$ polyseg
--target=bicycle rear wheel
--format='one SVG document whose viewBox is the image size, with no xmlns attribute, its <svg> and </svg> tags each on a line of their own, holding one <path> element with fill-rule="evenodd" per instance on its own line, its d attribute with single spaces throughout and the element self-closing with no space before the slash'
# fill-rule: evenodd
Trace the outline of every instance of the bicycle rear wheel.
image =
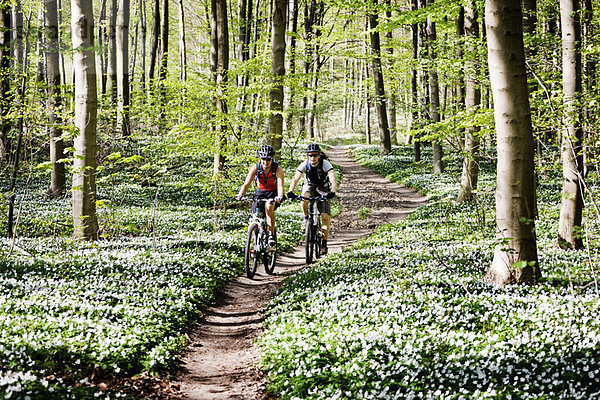
<svg viewBox="0 0 600 400">
<path fill-rule="evenodd" d="M 259 232 L 259 228 L 258 223 L 254 222 L 249 225 L 246 245 L 245 252 L 245 261 L 244 261 L 246 276 L 251 279 L 253 278 L 256 272 L 259 260 L 260 254 Z"/>
<path fill-rule="evenodd" d="M 277 254 L 276 249 L 272 250 L 274 251 L 269 251 L 265 252 L 263 259 L 263 263 L 265 268 L 265 272 L 270 275 L 273 274 L 276 262 Z M 276 230 L 273 235 L 276 241 L 277 234 L 276 236 Z"/>
<path fill-rule="evenodd" d="M 314 249 L 312 236 L 313 228 L 312 219 L 309 217 L 306 224 L 305 233 L 305 256 L 306 264 L 311 264 L 313 259 L 313 251 Z"/>
</svg>

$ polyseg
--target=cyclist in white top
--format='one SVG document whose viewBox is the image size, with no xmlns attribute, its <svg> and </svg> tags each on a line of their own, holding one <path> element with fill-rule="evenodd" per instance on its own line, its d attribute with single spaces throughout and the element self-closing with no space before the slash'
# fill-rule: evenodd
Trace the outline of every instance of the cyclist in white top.
<svg viewBox="0 0 600 400">
<path fill-rule="evenodd" d="M 328 250 L 327 243 L 328 236 L 330 229 L 330 200 L 335 197 L 337 189 L 337 183 L 334 169 L 332 165 L 327 159 L 317 144 L 311 144 L 306 148 L 307 160 L 300 164 L 290 184 L 288 192 L 288 197 L 292 198 L 296 197 L 293 192 L 302 176 L 306 175 L 306 181 L 302 190 L 302 197 L 308 197 L 318 195 L 325 196 L 326 200 L 322 200 L 317 203 L 318 210 L 321 214 L 323 237 L 321 248 L 321 255 L 327 254 Z M 304 201 L 300 204 L 305 218 L 302 225 L 302 229 L 305 228 L 308 217 L 308 201 Z"/>
</svg>

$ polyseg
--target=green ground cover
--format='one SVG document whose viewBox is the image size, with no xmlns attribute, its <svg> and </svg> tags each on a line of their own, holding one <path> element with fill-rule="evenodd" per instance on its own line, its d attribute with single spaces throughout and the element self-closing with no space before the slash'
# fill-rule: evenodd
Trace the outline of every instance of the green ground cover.
<svg viewBox="0 0 600 400">
<path fill-rule="evenodd" d="M 447 173 L 433 178 L 430 174 L 430 153 L 424 153 L 425 163 L 413 163 L 410 148 L 396 148 L 390 156 L 379 156 L 376 147 L 356 146 L 353 151 L 359 161 L 385 176 L 414 187 L 430 197 L 430 201 L 402 222 L 382 227 L 373 235 L 343 252 L 326 258 L 313 267 L 289 278 L 273 302 L 260 343 L 263 363 L 269 374 L 271 390 L 285 399 L 466 399 L 475 398 L 506 399 L 600 399 L 600 298 L 596 275 L 598 247 L 594 239 L 598 230 L 597 220 L 585 218 L 589 251 L 565 252 L 554 248 L 560 196 L 556 175 L 548 180 L 540 179 L 538 194 L 540 217 L 537 223 L 539 256 L 543 280 L 535 286 L 492 287 L 479 281 L 492 260 L 494 244 L 494 166 L 492 160 L 483 160 L 478 201 L 469 205 L 456 205 L 453 200 L 457 192 L 461 161 L 458 157 L 446 158 Z"/>
<path fill-rule="evenodd" d="M 45 196 L 47 178 L 35 175 L 19 196 L 18 232 L 16 241 L 1 238 L 0 273 L 0 398 L 62 399 L 117 398 L 126 396 L 122 389 L 108 390 L 97 384 L 107 377 L 129 377 L 141 373 L 165 373 L 178 363 L 185 341 L 185 334 L 199 317 L 198 310 L 209 304 L 218 290 L 227 282 L 241 273 L 249 209 L 212 210 L 215 200 L 208 172 L 189 166 L 148 182 L 135 176 L 135 169 L 104 168 L 99 175 L 98 211 L 102 240 L 92 243 L 71 241 L 70 198 L 50 200 Z M 300 231 L 301 218 L 297 203 L 286 202 L 278 211 L 278 247 L 280 252 L 289 251 L 303 235 Z M 247 170 L 246 164 L 236 172 L 229 185 L 220 188 L 223 201 L 235 194 Z M 298 149 L 295 159 L 284 163 L 287 177 L 291 175 L 304 151 Z"/>
</svg>

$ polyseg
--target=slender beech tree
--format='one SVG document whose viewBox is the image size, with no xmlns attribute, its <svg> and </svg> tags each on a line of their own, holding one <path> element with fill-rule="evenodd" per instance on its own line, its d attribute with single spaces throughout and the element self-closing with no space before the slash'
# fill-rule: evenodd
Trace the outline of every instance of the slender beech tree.
<svg viewBox="0 0 600 400">
<path fill-rule="evenodd" d="M 47 101 L 48 123 L 48 127 L 50 143 L 50 159 L 52 166 L 50 185 L 47 194 L 56 198 L 60 196 L 64 193 L 65 187 L 65 165 L 62 160 L 65 158 L 63 141 L 61 137 L 62 135 L 60 111 L 62 105 L 61 90 L 61 81 L 59 60 L 58 23 L 57 0 L 45 0 L 45 29 L 47 37 L 46 56 L 47 87 L 48 95 Z"/>
<path fill-rule="evenodd" d="M 478 107 L 481 101 L 481 93 L 477 79 L 479 67 L 476 55 L 476 50 L 479 39 L 479 34 L 478 15 L 475 2 L 474 0 L 469 0 L 465 9 L 465 28 L 466 40 L 468 48 L 468 57 L 465 63 L 465 103 L 467 111 L 472 111 Z M 457 202 L 463 202 L 472 198 L 473 190 L 477 188 L 477 184 L 479 169 L 479 139 L 477 127 L 472 126 L 467 128 L 465 139 L 463 168 L 459 193 L 457 198 Z"/>
<path fill-rule="evenodd" d="M 286 43 L 285 39 L 287 4 L 287 0 L 273 0 L 272 15 L 272 33 L 271 42 L 272 46 L 271 65 L 271 84 L 269 100 L 269 128 L 268 141 L 274 148 L 276 152 L 276 157 L 280 156 L 283 137 L 283 111 L 284 97 L 283 80 L 285 72 L 285 53 Z"/>
<path fill-rule="evenodd" d="M 160 5 L 162 0 L 153 0 L 153 12 L 152 16 L 153 20 L 152 29 L 152 33 L 150 47 L 149 64 L 148 75 L 147 80 L 149 85 L 148 88 L 148 97 L 151 97 L 154 86 L 155 71 L 156 67 L 158 50 L 160 36 L 161 24 L 160 12 L 161 8 Z"/>
<path fill-rule="evenodd" d="M 9 117 L 11 110 L 12 103 L 11 84 L 11 76 L 10 72 L 11 64 L 11 46 L 10 48 L 12 23 L 10 1 L 6 0 L 0 0 L 0 125 L 0 160 L 4 160 L 9 150 L 10 144 L 9 137 L 9 133 L 11 129 L 11 122 Z"/>
<path fill-rule="evenodd" d="M 419 39 L 419 27 L 417 23 L 412 23 L 411 26 L 412 50 L 412 63 L 410 79 L 411 89 L 411 131 L 416 130 L 419 126 L 419 110 L 418 85 L 418 73 L 417 68 L 419 57 L 418 59 Z M 414 157 L 415 162 L 419 162 L 421 159 L 421 152 L 420 141 L 415 138 L 413 139 Z M 417 12 L 419 5 L 419 0 L 412 0 L 412 10 Z"/>
<path fill-rule="evenodd" d="M 13 67 L 16 75 L 21 74 L 23 69 L 23 56 L 24 58 L 23 49 L 23 16 L 21 0 L 12 0 L 13 5 L 12 10 L 12 19 L 13 35 L 11 48 L 13 51 L 13 59 L 14 63 Z"/>
<path fill-rule="evenodd" d="M 180 78 L 183 83 L 187 80 L 187 65 L 186 42 L 186 30 L 184 9 L 183 0 L 178 0 L 179 18 L 179 46 L 180 72 Z"/>
<path fill-rule="evenodd" d="M 379 21 L 378 17 L 377 0 L 373 0 L 373 9 L 369 11 L 369 20 L 371 53 L 372 53 L 371 61 L 374 81 L 374 93 L 375 91 L 374 102 L 378 117 L 381 143 L 381 150 L 383 154 L 389 154 L 391 151 L 391 140 L 386 106 L 387 102 L 385 92 L 381 60 L 381 54 L 380 35 L 378 29 Z"/>
<path fill-rule="evenodd" d="M 129 35 L 130 13 L 130 0 L 119 0 L 119 6 L 117 14 L 117 31 L 116 35 L 117 53 L 117 83 L 118 95 L 117 108 L 118 112 L 117 117 L 117 130 L 124 137 L 130 136 L 129 112 L 130 102 L 129 62 Z"/>
<path fill-rule="evenodd" d="M 392 145 L 398 145 L 397 113 L 397 108 L 396 104 L 397 90 L 390 90 L 387 95 L 388 99 L 388 110 L 390 137 Z M 387 51 L 390 57 L 390 61 L 389 62 L 390 66 L 394 64 L 393 57 L 394 50 L 393 37 L 393 31 L 389 28 L 386 33 Z M 386 0 L 386 21 L 392 21 L 392 7 L 391 0 Z M 393 87 L 397 88 L 397 85 Z"/>
<path fill-rule="evenodd" d="M 426 29 L 428 41 L 429 58 L 433 65 L 429 69 L 430 110 L 431 118 L 434 123 L 441 122 L 440 111 L 439 87 L 437 67 L 435 66 L 436 56 L 436 43 L 437 39 L 436 26 L 431 16 L 427 17 Z M 435 138 L 432 140 L 433 152 L 433 174 L 444 173 L 443 154 L 443 150 L 440 138 Z"/>
<path fill-rule="evenodd" d="M 222 176 L 224 170 L 225 156 L 225 150 L 227 143 L 227 126 L 225 122 L 225 116 L 228 112 L 226 98 L 226 88 L 228 79 L 229 61 L 229 36 L 227 12 L 227 4 L 226 0 L 211 0 L 213 12 L 213 29 L 210 30 L 214 36 L 211 40 L 212 44 L 211 49 L 214 66 L 213 70 L 216 87 L 216 96 L 215 100 L 217 113 L 216 118 L 216 142 L 214 158 L 214 169 L 213 173 L 216 178 Z"/>
<path fill-rule="evenodd" d="M 101 79 L 101 92 L 102 94 L 106 93 L 107 75 L 107 51 L 108 49 L 106 45 L 107 44 L 106 31 L 106 10 L 107 0 L 102 0 L 100 4 L 100 9 L 98 19 L 97 31 L 97 35 L 96 40 L 99 46 L 98 55 Z"/>
<path fill-rule="evenodd" d="M 160 61 L 160 65 L 158 77 L 159 94 L 160 110 L 159 114 L 161 121 L 164 114 L 164 108 L 167 102 L 166 94 L 166 80 L 168 72 L 168 56 L 169 34 L 169 0 L 164 0 L 162 8 L 160 50 L 161 50 Z"/>
<path fill-rule="evenodd" d="M 74 124 L 78 134 L 74 140 L 73 181 L 72 188 L 73 192 L 72 201 L 74 229 L 73 237 L 88 240 L 97 240 L 98 224 L 96 212 L 96 159 L 97 145 L 96 141 L 97 117 L 97 104 L 96 69 L 94 50 L 94 22 L 92 0 L 71 0 L 71 22 L 73 53 L 74 89 Z"/>
<path fill-rule="evenodd" d="M 526 74 L 522 27 L 521 0 L 485 0 L 485 16 L 491 89 L 493 94 L 495 125 L 497 136 L 497 176 L 496 199 L 497 242 L 492 263 L 484 277 L 485 281 L 500 285 L 511 283 L 530 283 L 540 277 L 534 220 L 535 213 L 534 144 Z"/>
<path fill-rule="evenodd" d="M 110 95 L 111 103 L 116 105 L 117 99 L 117 89 L 118 84 L 117 71 L 117 63 L 116 32 L 118 5 L 117 0 L 110 0 L 110 7 L 109 20 L 107 28 L 107 43 L 108 51 L 107 74 L 107 91 Z"/>
<path fill-rule="evenodd" d="M 145 92 L 147 88 L 146 87 L 147 80 L 146 79 L 146 49 L 147 27 L 147 21 L 145 9 L 145 0 L 139 0 L 139 11 L 141 31 L 141 43 L 140 47 L 141 51 L 140 58 L 141 65 L 140 78 L 140 82 L 141 90 Z M 143 101 L 143 97 L 140 97 L 140 100 Z"/>
<path fill-rule="evenodd" d="M 559 224 L 558 241 L 559 246 L 563 248 L 578 249 L 583 247 L 581 236 L 581 231 L 583 204 L 583 132 L 581 124 L 583 115 L 580 103 L 582 86 L 581 67 L 581 45 L 579 0 L 560 0 L 561 29 L 562 33 L 563 85 L 565 112 L 563 119 L 564 123 L 562 138 L 562 153 L 563 175 L 562 195 Z"/>
</svg>

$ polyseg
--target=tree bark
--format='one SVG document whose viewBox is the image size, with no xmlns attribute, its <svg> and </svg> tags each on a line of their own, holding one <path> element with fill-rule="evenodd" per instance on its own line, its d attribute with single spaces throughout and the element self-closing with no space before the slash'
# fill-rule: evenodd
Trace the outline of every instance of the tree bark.
<svg viewBox="0 0 600 400">
<path fill-rule="evenodd" d="M 117 83 L 118 95 L 118 100 L 117 129 L 123 137 L 130 137 L 130 131 L 129 117 L 130 95 L 129 68 L 129 36 L 130 10 L 130 0 L 119 0 L 119 6 L 117 16 L 117 33 L 116 37 L 117 51 L 117 75 L 118 79 Z"/>
<path fill-rule="evenodd" d="M 166 95 L 166 81 L 168 70 L 168 54 L 169 32 L 169 0 L 164 0 L 163 2 L 161 24 L 161 60 L 158 79 L 159 83 L 160 101 L 160 112 L 161 120 L 164 113 L 164 108 L 167 102 Z"/>
<path fill-rule="evenodd" d="M 531 283 L 540 277 L 538 263 L 535 227 L 535 208 L 534 145 L 526 73 L 522 29 L 522 16 L 520 0 L 486 0 L 485 13 L 491 86 L 494 104 L 494 113 L 497 136 L 497 178 L 496 201 L 497 242 L 492 263 L 483 280 L 499 285 L 510 283 Z"/>
<path fill-rule="evenodd" d="M 214 14 L 214 33 L 215 37 L 212 41 L 215 47 L 214 61 L 216 90 L 216 97 L 217 121 L 224 121 L 227 113 L 226 91 L 226 87 L 228 79 L 229 59 L 229 40 L 227 10 L 227 4 L 226 0 L 214 0 L 213 10 Z M 216 127 L 216 145 L 214 157 L 214 168 L 213 173 L 216 178 L 222 176 L 224 170 L 225 156 L 225 148 L 227 144 L 227 125 L 223 122 L 219 122 Z"/>
<path fill-rule="evenodd" d="M 465 105 L 467 111 L 472 111 L 478 107 L 481 101 L 481 94 L 478 83 L 476 79 L 479 68 L 477 59 L 475 58 L 477 42 L 479 38 L 478 14 L 474 0 L 470 0 L 466 6 L 465 31 L 469 55 L 465 65 Z M 473 199 L 473 190 L 477 188 L 478 175 L 479 171 L 479 146 L 480 142 L 478 134 L 479 128 L 474 126 L 470 126 L 466 130 L 463 166 L 459 193 L 456 201 L 459 203 Z"/>
<path fill-rule="evenodd" d="M 48 97 L 47 102 L 48 122 L 48 126 L 50 142 L 50 159 L 52 166 L 50 186 L 47 192 L 50 196 L 57 198 L 64 194 L 65 186 L 65 164 L 61 160 L 65 158 L 64 149 L 64 144 L 61 138 L 62 132 L 61 126 L 62 122 L 60 115 L 60 110 L 62 102 L 60 85 L 61 83 L 59 59 L 58 24 L 57 0 L 47 0 L 45 3 L 45 27 L 47 38 L 46 62 L 47 66 L 47 85 Z"/>
<path fill-rule="evenodd" d="M 381 61 L 381 54 L 380 35 L 378 29 L 379 22 L 376 8 L 369 13 L 370 36 L 370 40 L 372 55 L 372 61 L 371 59 L 373 74 L 375 95 L 374 100 L 378 118 L 381 143 L 381 150 L 383 154 L 389 154 L 391 151 L 391 140 L 386 106 L 387 102 L 385 92 Z M 374 6 L 377 7 L 377 1 L 374 0 Z"/>
<path fill-rule="evenodd" d="M 187 80 L 187 65 L 186 42 L 186 28 L 185 24 L 184 11 L 183 0 L 178 0 L 179 12 L 179 45 L 180 71 L 180 78 L 183 83 Z"/>
<path fill-rule="evenodd" d="M 73 194 L 72 201 L 74 230 L 73 237 L 88 240 L 97 240 L 98 226 L 96 211 L 96 184 L 95 180 L 96 162 L 97 89 L 96 84 L 96 70 L 94 50 L 94 22 L 92 0 L 71 0 L 71 20 L 73 51 L 73 64 L 75 83 L 74 103 L 75 107 L 74 124 L 78 132 L 74 145 L 75 149 L 73 165 Z"/>
<path fill-rule="evenodd" d="M 111 6 L 109 17 L 109 23 L 107 29 L 108 60 L 107 67 L 107 91 L 110 95 L 111 103 L 116 105 L 118 89 L 117 66 L 117 61 L 116 32 L 118 5 L 117 0 L 110 0 Z"/>
<path fill-rule="evenodd" d="M 418 75 L 416 66 L 418 62 L 419 29 L 417 22 L 411 25 L 412 47 L 412 56 L 413 66 L 411 70 L 411 75 L 410 79 L 411 87 L 411 130 L 415 130 L 419 128 L 420 125 L 419 120 L 419 112 L 418 87 Z M 420 142 L 417 137 L 413 139 L 414 157 L 415 162 L 419 162 L 421 159 L 421 153 Z M 417 11 L 419 6 L 418 4 L 418 0 L 412 0 L 412 10 Z"/>
<path fill-rule="evenodd" d="M 157 58 L 158 48 L 160 36 L 161 23 L 160 12 L 160 0 L 154 0 L 153 5 L 153 15 L 152 34 L 150 48 L 148 76 L 149 90 L 149 97 L 153 89 L 153 81 L 155 77 L 155 73 Z"/>
<path fill-rule="evenodd" d="M 98 53 L 100 75 L 101 89 L 102 94 L 106 93 L 107 75 L 107 62 L 106 33 L 105 23 L 106 17 L 106 6 L 107 0 L 102 0 L 101 2 L 99 15 L 98 19 L 97 36 L 97 41 L 99 48 Z"/>
<path fill-rule="evenodd" d="M 435 66 L 436 55 L 435 44 L 437 37 L 435 22 L 428 16 L 426 28 L 428 40 L 429 57 L 432 64 L 432 66 L 429 70 L 429 86 L 430 96 L 431 118 L 434 123 L 441 122 L 440 113 L 439 86 L 437 69 Z M 438 138 L 432 140 L 433 150 L 433 174 L 444 173 L 443 154 L 443 150 L 440 139 Z"/>
<path fill-rule="evenodd" d="M 276 153 L 276 157 L 280 157 L 283 137 L 283 107 L 284 95 L 283 80 L 285 73 L 285 54 L 286 42 L 285 38 L 287 5 L 287 0 L 273 0 L 272 31 L 272 35 L 271 42 L 272 46 L 271 67 L 271 85 L 269 101 L 269 134 L 268 141 L 274 148 Z"/>
<path fill-rule="evenodd" d="M 580 100 L 582 88 L 581 65 L 581 39 L 579 13 L 579 0 L 560 0 L 560 5 L 562 40 L 563 78 L 563 86 L 565 110 L 562 143 L 563 180 L 558 237 L 558 245 L 563 248 L 578 249 L 583 247 L 583 242 L 581 237 L 583 202 L 583 132 L 581 123 L 583 115 Z"/>
<path fill-rule="evenodd" d="M 13 37 L 12 40 L 13 40 L 11 48 L 13 49 L 14 70 L 16 75 L 20 75 L 23 70 L 23 15 L 22 11 L 21 0 L 12 0 L 13 4 L 12 13 Z"/>
</svg>

